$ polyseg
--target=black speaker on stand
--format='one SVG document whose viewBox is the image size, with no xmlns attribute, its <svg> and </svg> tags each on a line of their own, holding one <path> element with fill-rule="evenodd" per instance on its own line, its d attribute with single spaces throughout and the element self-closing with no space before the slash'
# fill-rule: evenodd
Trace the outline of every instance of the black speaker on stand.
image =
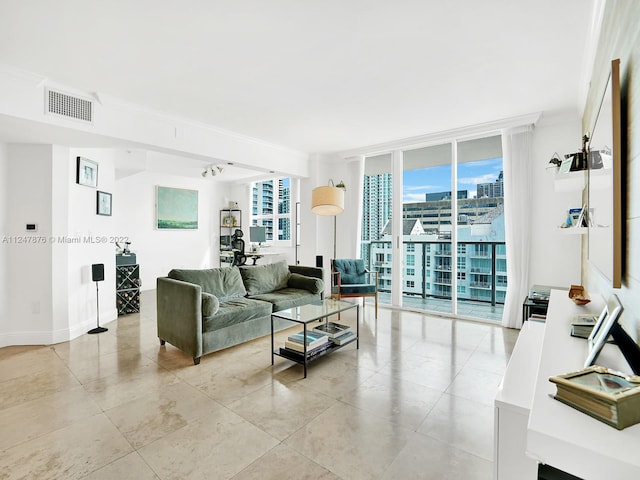
<svg viewBox="0 0 640 480">
<path fill-rule="evenodd" d="M 104 264 L 92 264 L 92 281 L 96 281 L 96 294 L 97 316 L 97 327 L 92 329 L 88 331 L 89 334 L 93 334 L 102 333 L 108 331 L 108 329 L 104 327 L 100 327 L 99 320 L 99 282 L 104 280 Z"/>
</svg>

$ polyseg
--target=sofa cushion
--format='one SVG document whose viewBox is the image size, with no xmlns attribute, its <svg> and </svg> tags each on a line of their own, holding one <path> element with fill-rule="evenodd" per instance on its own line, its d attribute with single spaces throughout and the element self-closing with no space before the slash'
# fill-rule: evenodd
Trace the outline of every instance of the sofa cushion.
<svg viewBox="0 0 640 480">
<path fill-rule="evenodd" d="M 250 297 L 253 299 L 260 300 L 264 302 L 268 302 L 273 305 L 273 312 L 275 312 L 303 305 L 320 300 L 320 296 L 317 294 L 312 294 L 307 289 L 285 288 L 272 293 L 266 293 Z"/>
<path fill-rule="evenodd" d="M 263 317 L 267 317 L 271 314 L 272 306 L 270 303 L 244 297 L 240 297 L 221 302 L 218 310 L 216 314 L 212 316 L 203 317 L 203 332 L 218 330 L 232 325 Z"/>
<path fill-rule="evenodd" d="M 216 296 L 206 292 L 201 292 L 202 310 L 202 315 L 205 317 L 211 316 L 216 314 L 219 309 L 219 301 Z"/>
<path fill-rule="evenodd" d="M 313 277 L 309 277 L 295 273 L 291 273 L 289 277 L 287 286 L 291 288 L 303 289 L 315 294 L 322 292 L 324 289 L 324 283 L 322 279 L 315 278 Z"/>
<path fill-rule="evenodd" d="M 286 261 L 256 266 L 245 266 L 240 268 L 240 272 L 248 295 L 251 296 L 277 291 L 286 287 L 290 273 Z"/>
<path fill-rule="evenodd" d="M 168 277 L 174 279 L 199 285 L 203 292 L 209 293 L 216 296 L 220 302 L 245 296 L 247 292 L 245 288 L 238 267 L 230 267 L 194 270 L 174 269 L 169 272 Z"/>
</svg>

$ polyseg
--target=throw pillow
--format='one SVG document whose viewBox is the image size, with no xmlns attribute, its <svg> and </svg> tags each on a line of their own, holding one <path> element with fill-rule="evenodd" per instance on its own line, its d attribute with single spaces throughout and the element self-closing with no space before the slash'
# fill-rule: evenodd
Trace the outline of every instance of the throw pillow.
<svg viewBox="0 0 640 480">
<path fill-rule="evenodd" d="M 290 274 L 286 261 L 256 266 L 246 266 L 239 269 L 248 295 L 255 295 L 273 292 L 287 287 L 287 285 Z"/>
<path fill-rule="evenodd" d="M 303 289 L 315 294 L 321 293 L 324 289 L 324 283 L 322 279 L 311 277 L 306 276 L 295 273 L 291 273 L 288 282 L 288 286 L 291 288 Z"/>
<path fill-rule="evenodd" d="M 219 268 L 195 270 L 174 269 L 169 272 L 168 277 L 174 279 L 200 285 L 203 292 L 209 293 L 218 297 L 219 301 L 223 302 L 228 300 L 245 296 L 246 292 L 239 269 L 235 266 L 230 268 Z"/>
<path fill-rule="evenodd" d="M 205 317 L 213 316 L 218 312 L 220 304 L 218 298 L 214 295 L 204 292 L 201 293 L 202 301 L 202 315 Z"/>
</svg>

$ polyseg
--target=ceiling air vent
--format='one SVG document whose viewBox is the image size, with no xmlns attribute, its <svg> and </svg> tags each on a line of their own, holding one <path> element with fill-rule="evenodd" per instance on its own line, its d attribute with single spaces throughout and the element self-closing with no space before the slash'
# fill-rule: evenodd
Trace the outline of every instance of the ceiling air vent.
<svg viewBox="0 0 640 480">
<path fill-rule="evenodd" d="M 47 95 L 47 113 L 53 114 L 86 122 L 92 123 L 93 117 L 93 105 L 92 101 L 82 98 L 73 96 L 54 90 L 48 90 Z"/>
</svg>

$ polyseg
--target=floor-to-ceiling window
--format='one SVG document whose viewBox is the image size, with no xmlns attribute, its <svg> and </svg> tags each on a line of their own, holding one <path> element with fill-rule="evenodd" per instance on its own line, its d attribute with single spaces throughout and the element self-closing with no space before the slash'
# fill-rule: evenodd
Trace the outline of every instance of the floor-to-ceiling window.
<svg viewBox="0 0 640 480">
<path fill-rule="evenodd" d="M 500 321 L 506 288 L 506 271 L 502 182 L 502 160 L 500 136 L 491 136 L 472 140 L 454 141 L 402 151 L 400 156 L 382 155 L 365 158 L 362 255 L 369 266 L 379 272 L 382 302 L 391 303 L 391 289 L 401 289 L 401 304 L 405 307 Z M 391 283 L 393 254 L 400 256 L 401 282 Z M 402 163 L 402 181 L 392 184 L 392 158 Z M 402 184 L 402 203 L 393 206 L 391 191 L 398 183 Z M 402 216 L 401 232 L 393 232 L 391 221 L 394 215 Z M 402 242 L 393 242 L 398 237 Z"/>
</svg>

